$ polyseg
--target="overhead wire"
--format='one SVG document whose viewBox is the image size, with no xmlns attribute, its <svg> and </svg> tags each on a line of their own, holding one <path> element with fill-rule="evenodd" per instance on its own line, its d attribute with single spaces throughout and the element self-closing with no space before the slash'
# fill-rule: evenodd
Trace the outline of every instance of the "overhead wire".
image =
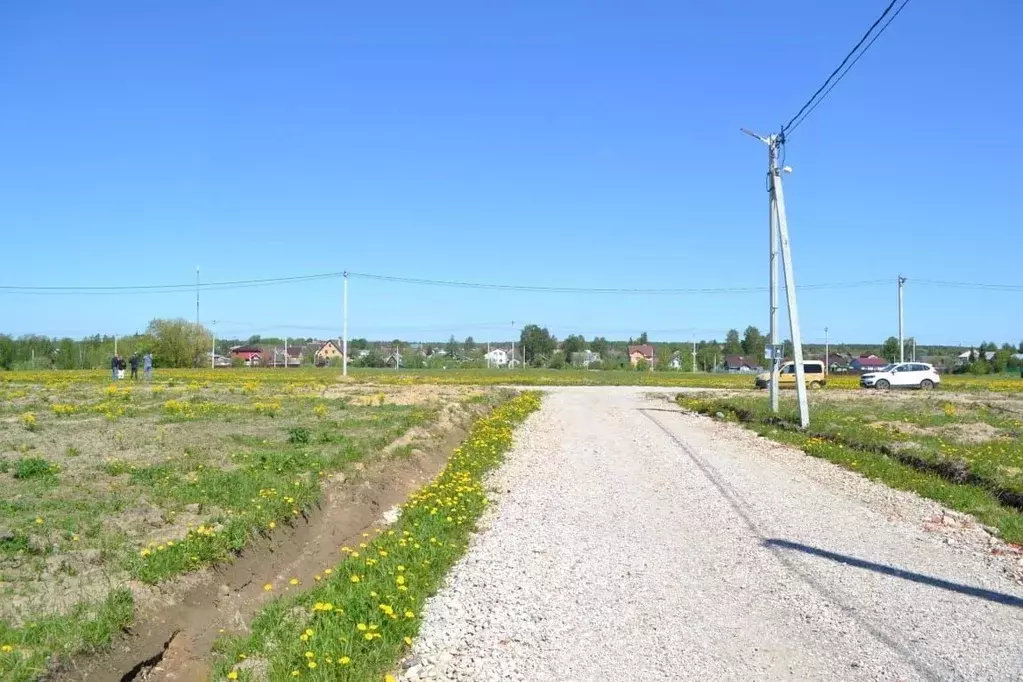
<svg viewBox="0 0 1023 682">
<path fill-rule="evenodd" d="M 889 14 L 898 2 L 898 0 L 892 0 L 854 46 L 814 93 L 782 128 L 781 133 L 783 137 L 795 127 L 797 119 L 805 120 L 804 112 L 809 115 L 808 109 L 815 108 L 827 95 L 834 86 L 831 82 L 837 77 L 835 84 L 844 76 L 848 69 L 843 70 L 853 57 L 859 53 L 849 68 L 866 52 L 883 30 L 876 35 L 860 53 L 860 48 L 870 39 L 874 31 Z M 904 0 L 899 12 L 905 7 L 909 0 Z M 884 24 L 886 29 L 888 24 Z"/>
<path fill-rule="evenodd" d="M 698 288 L 637 288 L 615 287 L 575 287 L 479 283 L 449 280 L 437 280 L 348 272 L 350 277 L 397 283 L 442 287 L 549 293 L 641 295 L 693 295 L 758 293 L 769 290 L 764 286 L 749 286 Z M 890 283 L 889 279 L 836 283 L 830 283 L 799 285 L 798 288 L 807 290 L 863 287 Z"/>
<path fill-rule="evenodd" d="M 835 86 L 839 83 L 884 32 L 887 28 L 898 16 L 909 2 L 909 0 L 904 0 L 896 11 L 871 39 L 847 67 L 824 92 L 821 96 L 805 113 L 798 121 L 792 122 L 784 129 L 786 136 L 798 127 L 824 100 Z"/>
</svg>

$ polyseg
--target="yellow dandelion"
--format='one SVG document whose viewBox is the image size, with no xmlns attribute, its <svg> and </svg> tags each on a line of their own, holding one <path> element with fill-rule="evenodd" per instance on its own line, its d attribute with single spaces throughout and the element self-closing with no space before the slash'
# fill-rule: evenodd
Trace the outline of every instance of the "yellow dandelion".
<svg viewBox="0 0 1023 682">
<path fill-rule="evenodd" d="M 272 591 L 274 586 L 270 583 L 268 583 L 264 585 L 263 589 L 266 591 Z"/>
<path fill-rule="evenodd" d="M 291 586 L 295 586 L 300 584 L 300 582 L 298 578 L 291 578 L 289 582 Z"/>
<path fill-rule="evenodd" d="M 237 680 L 238 678 L 238 672 L 233 670 L 227 674 L 227 679 L 232 680 Z"/>
</svg>

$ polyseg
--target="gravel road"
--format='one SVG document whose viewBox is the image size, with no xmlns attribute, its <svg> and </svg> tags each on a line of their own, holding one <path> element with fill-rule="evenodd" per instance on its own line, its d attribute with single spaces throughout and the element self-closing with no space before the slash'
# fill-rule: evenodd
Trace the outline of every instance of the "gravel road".
<svg viewBox="0 0 1023 682">
<path fill-rule="evenodd" d="M 466 555 L 453 570 L 441 591 L 427 603 L 422 630 L 400 677 L 405 680 L 486 680 L 559 681 L 826 679 L 917 680 L 1023 680 L 1023 589 L 1015 578 L 1021 558 L 961 515 L 944 513 L 935 503 L 887 488 L 729 425 L 678 412 L 665 394 L 652 396 L 649 389 L 603 387 L 550 390 L 542 409 L 523 424 L 506 465 L 490 480 L 498 498 Z"/>
</svg>

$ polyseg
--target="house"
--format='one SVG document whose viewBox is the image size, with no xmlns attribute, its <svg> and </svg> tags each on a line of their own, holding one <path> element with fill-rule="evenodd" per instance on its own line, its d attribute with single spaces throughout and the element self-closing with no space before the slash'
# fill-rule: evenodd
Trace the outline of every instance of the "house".
<svg viewBox="0 0 1023 682">
<path fill-rule="evenodd" d="M 963 366 L 969 364 L 981 356 L 987 361 L 990 362 L 995 358 L 996 353 L 992 351 L 979 352 L 971 349 L 960 353 L 956 358 L 956 366 Z"/>
<path fill-rule="evenodd" d="M 510 352 L 504 349 L 498 348 L 494 348 L 485 354 L 485 357 L 488 367 L 503 367 L 508 365 Z"/>
<path fill-rule="evenodd" d="M 599 354 L 587 349 L 582 351 L 573 352 L 570 357 L 570 361 L 572 365 L 587 368 L 593 364 L 599 363 L 601 359 Z"/>
<path fill-rule="evenodd" d="M 627 351 L 632 366 L 636 367 L 641 360 L 646 362 L 652 369 L 655 360 L 654 349 L 652 345 L 648 344 L 642 344 L 638 345 L 629 345 Z"/>
<path fill-rule="evenodd" d="M 387 356 L 385 360 L 385 365 L 388 367 L 395 368 L 397 364 L 398 369 L 399 368 L 404 366 L 404 359 L 400 351 L 396 351 Z"/>
<path fill-rule="evenodd" d="M 679 351 L 675 351 L 673 354 L 669 363 L 669 368 L 677 371 L 681 369 L 682 365 L 681 356 Z"/>
<path fill-rule="evenodd" d="M 264 356 L 263 349 L 256 346 L 243 345 L 231 348 L 229 352 L 231 359 L 240 358 L 243 362 L 245 366 L 259 366 L 263 364 Z"/>
<path fill-rule="evenodd" d="M 336 359 L 341 360 L 343 353 L 335 341 L 326 341 L 314 352 L 315 362 L 319 367 L 327 364 L 332 360 Z"/>
<path fill-rule="evenodd" d="M 302 364 L 303 354 L 303 349 L 300 347 L 290 346 L 286 349 L 280 348 L 275 348 L 272 352 L 269 364 L 275 367 L 298 367 Z"/>
<path fill-rule="evenodd" d="M 877 356 L 873 354 L 865 354 L 853 359 L 849 364 L 850 371 L 863 372 L 876 371 L 890 364 L 886 359 Z"/>
<path fill-rule="evenodd" d="M 211 366 L 215 368 L 232 367 L 232 361 L 230 357 L 217 354 L 213 354 L 212 358 Z M 212 356 L 208 353 L 206 355 L 209 360 Z"/>
<path fill-rule="evenodd" d="M 729 373 L 757 373 L 761 371 L 761 368 L 755 360 L 738 355 L 726 355 L 722 368 Z"/>
<path fill-rule="evenodd" d="M 844 372 L 849 370 L 849 359 L 842 355 L 835 353 L 830 353 L 827 358 L 827 365 L 830 372 Z"/>
</svg>

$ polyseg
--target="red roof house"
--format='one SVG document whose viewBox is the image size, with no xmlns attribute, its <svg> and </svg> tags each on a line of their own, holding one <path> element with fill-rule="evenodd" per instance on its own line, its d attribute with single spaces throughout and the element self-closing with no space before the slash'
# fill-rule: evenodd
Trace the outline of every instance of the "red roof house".
<svg viewBox="0 0 1023 682">
<path fill-rule="evenodd" d="M 641 359 L 652 365 L 654 361 L 654 350 L 653 345 L 645 344 L 633 345 L 628 346 L 628 354 L 631 364 L 635 367 Z"/>
</svg>

